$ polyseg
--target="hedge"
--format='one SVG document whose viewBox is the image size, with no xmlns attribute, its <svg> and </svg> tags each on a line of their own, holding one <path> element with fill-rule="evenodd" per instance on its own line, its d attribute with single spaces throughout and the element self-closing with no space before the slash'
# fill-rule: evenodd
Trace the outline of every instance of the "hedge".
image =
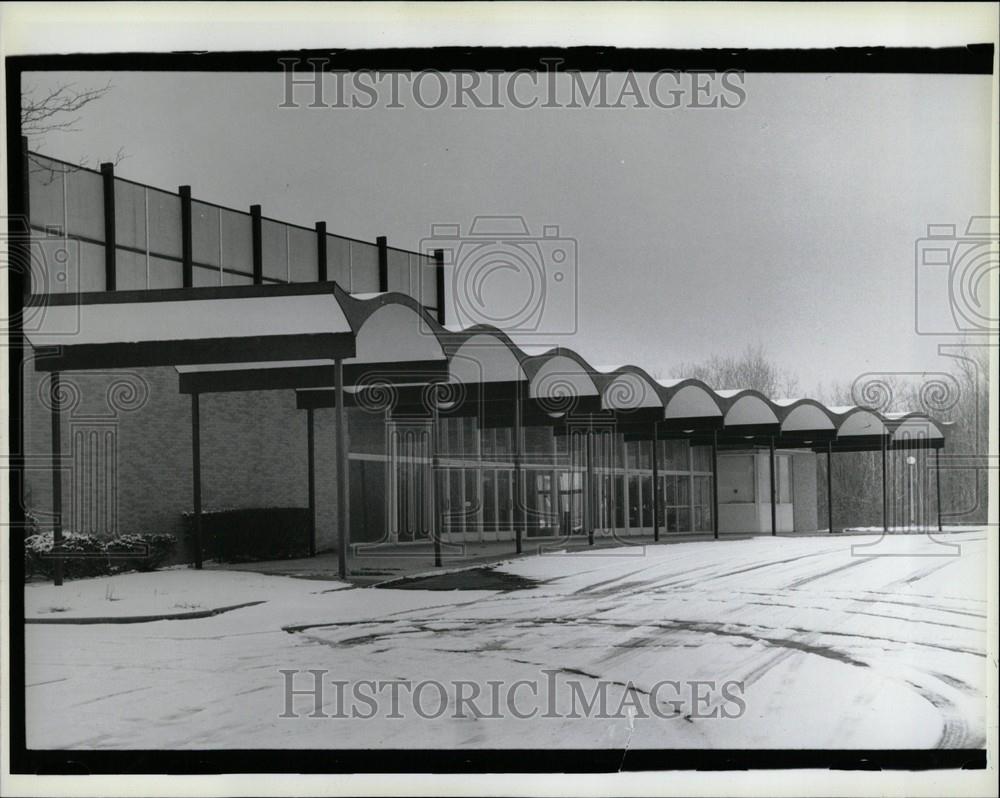
<svg viewBox="0 0 1000 798">
<path fill-rule="evenodd" d="M 63 532 L 61 550 L 73 556 L 63 557 L 63 573 L 66 578 L 76 578 L 108 575 L 128 571 L 152 571 L 169 559 L 175 547 L 176 539 L 170 534 L 120 534 L 106 539 L 88 534 L 69 532 Z M 39 572 L 49 578 L 53 576 L 57 559 L 53 557 L 54 537 L 52 531 L 29 534 L 24 539 L 25 577 L 30 578 Z"/>
<path fill-rule="evenodd" d="M 222 562 L 242 562 L 303 557 L 309 555 L 311 514 L 308 508 L 288 507 L 264 507 L 260 508 L 220 509 L 202 511 L 202 540 L 203 556 Z M 184 513 L 185 535 L 190 545 L 194 539 L 194 517 L 192 513 Z"/>
</svg>

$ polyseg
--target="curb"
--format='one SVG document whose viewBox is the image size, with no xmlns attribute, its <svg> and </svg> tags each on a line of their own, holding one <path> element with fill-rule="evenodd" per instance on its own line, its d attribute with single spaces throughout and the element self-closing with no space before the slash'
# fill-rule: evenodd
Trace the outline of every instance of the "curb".
<svg viewBox="0 0 1000 798">
<path fill-rule="evenodd" d="M 265 600 L 260 600 L 207 610 L 203 610 L 180 613 L 137 616 L 99 617 L 78 617 L 28 618 L 24 619 L 24 624 L 77 624 L 81 625 L 94 624 L 122 624 L 152 622 L 166 620 L 179 620 L 194 619 L 210 617 L 237 609 L 264 604 Z"/>
</svg>

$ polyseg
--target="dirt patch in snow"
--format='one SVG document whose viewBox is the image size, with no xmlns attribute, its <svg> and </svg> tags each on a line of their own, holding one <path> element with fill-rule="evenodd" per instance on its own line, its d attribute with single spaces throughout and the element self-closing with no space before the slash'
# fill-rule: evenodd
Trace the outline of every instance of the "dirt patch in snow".
<svg viewBox="0 0 1000 798">
<path fill-rule="evenodd" d="M 481 567 L 436 575 L 422 576 L 398 580 L 385 584 L 375 586 L 381 589 L 402 589 L 447 591 L 456 590 L 490 590 L 509 591 L 530 589 L 538 585 L 537 581 L 521 576 L 500 571 L 490 567 Z"/>
</svg>

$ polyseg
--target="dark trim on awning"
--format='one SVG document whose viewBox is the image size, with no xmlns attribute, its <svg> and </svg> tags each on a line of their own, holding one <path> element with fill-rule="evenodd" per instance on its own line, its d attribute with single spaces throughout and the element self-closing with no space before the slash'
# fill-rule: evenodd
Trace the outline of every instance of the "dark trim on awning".
<svg viewBox="0 0 1000 798">
<path fill-rule="evenodd" d="M 96 344 L 37 348 L 36 368 L 41 371 L 77 370 L 166 366 L 310 359 L 344 358 L 355 356 L 354 334 L 348 332 L 338 333 L 315 333 L 300 335 L 267 336 Z"/>
</svg>

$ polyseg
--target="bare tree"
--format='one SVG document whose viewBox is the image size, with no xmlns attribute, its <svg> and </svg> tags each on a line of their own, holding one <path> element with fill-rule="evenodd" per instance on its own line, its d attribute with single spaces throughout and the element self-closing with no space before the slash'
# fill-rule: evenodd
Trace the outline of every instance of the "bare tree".
<svg viewBox="0 0 1000 798">
<path fill-rule="evenodd" d="M 65 83 L 44 91 L 37 88 L 28 88 L 21 95 L 21 131 L 31 145 L 50 132 L 77 132 L 80 119 L 79 112 L 85 107 L 105 97 L 114 86 L 110 83 L 94 88 L 81 88 L 73 83 Z M 117 165 L 126 157 L 123 148 L 119 148 L 111 161 Z M 42 169 L 52 171 L 52 165 L 43 165 L 32 159 L 32 169 Z M 84 169 L 88 166 L 88 159 L 81 159 L 77 166 Z"/>
<path fill-rule="evenodd" d="M 945 424 L 945 447 L 941 456 L 941 506 L 948 522 L 982 523 L 986 521 L 989 468 L 985 455 L 988 451 L 989 392 L 988 387 L 990 347 L 965 343 L 955 346 L 949 371 L 909 375 L 875 375 L 875 379 L 864 383 L 827 385 L 820 392 L 820 398 L 828 405 L 863 405 L 882 412 L 920 411 Z M 937 520 L 935 470 L 938 459 L 926 450 L 891 450 L 887 456 L 887 484 L 890 525 L 920 524 L 933 527 Z M 834 516 L 836 526 L 881 526 L 881 456 L 879 452 L 837 453 L 833 459 Z M 825 471 L 819 482 L 821 506 L 825 506 Z M 913 501 L 906 501 L 910 493 L 917 494 Z"/>
<path fill-rule="evenodd" d="M 772 360 L 762 343 L 746 346 L 741 355 L 731 356 L 714 355 L 699 363 L 682 363 L 671 370 L 671 376 L 699 379 L 715 389 L 748 388 L 759 391 L 772 398 L 794 397 L 798 389 L 798 379 L 794 374 L 782 368 Z"/>
</svg>

